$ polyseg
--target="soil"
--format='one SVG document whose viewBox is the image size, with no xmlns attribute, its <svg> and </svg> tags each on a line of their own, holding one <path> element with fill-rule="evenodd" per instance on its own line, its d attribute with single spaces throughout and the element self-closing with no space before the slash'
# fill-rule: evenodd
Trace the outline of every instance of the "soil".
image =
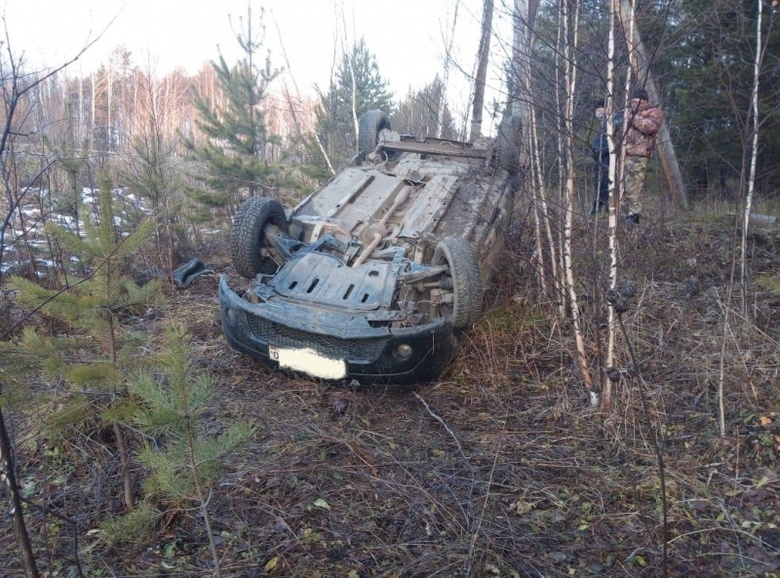
<svg viewBox="0 0 780 578">
<path fill-rule="evenodd" d="M 780 298 L 760 288 L 756 280 L 780 272 L 777 232 L 754 233 L 749 239 L 751 282 L 744 310 L 737 281 L 732 284 L 733 230 L 719 217 L 666 216 L 620 227 L 620 291 L 627 304 L 616 341 L 611 407 L 594 406 L 577 368 L 571 313 L 545 294 L 535 273 L 530 227 L 515 226 L 503 257 L 504 266 L 490 290 L 485 314 L 474 329 L 459 335 L 460 353 L 438 383 L 401 391 L 350 389 L 274 372 L 228 348 L 218 321 L 217 274 L 224 273 L 241 284 L 222 252 L 201 256 L 217 272 L 170 296 L 167 306 L 142 321 L 155 336 L 172 319 L 184 320 L 192 336 L 199 368 L 220 378 L 220 397 L 202 425 L 208 436 L 237 421 L 254 423 L 258 431 L 250 443 L 230 459 L 208 505 L 224 576 L 379 577 L 706 576 L 780 576 L 780 347 Z M 29 507 L 27 517 L 41 568 L 54 576 L 87 576 L 213 576 L 214 570 L 203 522 L 193 504 L 172 508 L 154 533 L 112 546 L 95 529 L 102 516 L 122 512 L 118 458 L 106 451 L 90 450 L 91 465 L 84 466 L 83 442 L 43 444 L 22 453 L 22 483 L 35 479 L 37 496 L 68 522 Z M 596 363 L 607 342 L 605 223 L 581 220 L 575 229 L 581 323 L 596 382 L 591 389 L 603 399 L 606 380 Z M 0 553 L 0 576 L 21 576 L 9 522 L 0 533 L 9 547 Z M 135 469 L 140 497 L 143 471 Z M 631 349 L 640 365 L 633 368 Z"/>
</svg>

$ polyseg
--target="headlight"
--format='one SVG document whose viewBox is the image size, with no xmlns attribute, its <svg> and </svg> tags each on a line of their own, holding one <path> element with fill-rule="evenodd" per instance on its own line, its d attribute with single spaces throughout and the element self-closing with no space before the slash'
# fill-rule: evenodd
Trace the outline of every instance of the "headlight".
<svg viewBox="0 0 780 578">
<path fill-rule="evenodd" d="M 393 355 L 396 359 L 400 361 L 404 361 L 410 358 L 413 352 L 413 350 L 411 346 L 407 344 L 399 344 L 393 351 Z"/>
</svg>

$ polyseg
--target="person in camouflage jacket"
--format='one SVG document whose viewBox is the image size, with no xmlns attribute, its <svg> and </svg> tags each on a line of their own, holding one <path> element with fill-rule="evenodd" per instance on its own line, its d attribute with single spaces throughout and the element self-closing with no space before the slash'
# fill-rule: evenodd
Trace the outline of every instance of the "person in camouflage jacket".
<svg viewBox="0 0 780 578">
<path fill-rule="evenodd" d="M 628 120 L 626 124 L 624 141 L 625 153 L 625 162 L 623 173 L 624 193 L 628 200 L 629 210 L 626 220 L 638 225 L 642 208 L 641 195 L 644 183 L 648 162 L 655 150 L 656 136 L 661 127 L 663 120 L 662 112 L 658 106 L 649 102 L 647 92 L 641 89 L 633 92 L 630 97 Z"/>
</svg>

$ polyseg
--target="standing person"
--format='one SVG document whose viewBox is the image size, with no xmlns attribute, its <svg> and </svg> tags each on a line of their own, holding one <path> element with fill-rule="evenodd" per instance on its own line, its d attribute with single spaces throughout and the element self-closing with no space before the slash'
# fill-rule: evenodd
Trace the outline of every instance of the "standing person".
<svg viewBox="0 0 780 578">
<path fill-rule="evenodd" d="M 590 215 L 592 217 L 602 210 L 608 210 L 609 194 L 609 146 L 606 131 L 605 103 L 603 99 L 598 99 L 594 105 L 594 115 L 599 121 L 599 127 L 592 143 L 592 150 L 594 162 L 595 197 Z"/>
<path fill-rule="evenodd" d="M 624 142 L 626 156 L 623 172 L 624 193 L 628 199 L 629 208 L 626 221 L 635 224 L 639 224 L 642 207 L 641 196 L 645 178 L 648 162 L 655 148 L 656 135 L 661 127 L 663 116 L 659 107 L 655 104 L 649 102 L 647 92 L 641 88 L 631 94 L 629 105 L 629 113 Z"/>
<path fill-rule="evenodd" d="M 604 100 L 599 98 L 594 105 L 594 114 L 600 122 L 598 130 L 591 145 L 593 153 L 594 164 L 595 196 L 592 209 L 589 215 L 593 218 L 600 210 L 608 211 L 609 205 L 609 169 L 610 159 L 609 142 L 607 136 L 607 118 Z M 622 126 L 624 112 L 620 111 L 612 118 L 612 124 L 616 127 Z"/>
</svg>

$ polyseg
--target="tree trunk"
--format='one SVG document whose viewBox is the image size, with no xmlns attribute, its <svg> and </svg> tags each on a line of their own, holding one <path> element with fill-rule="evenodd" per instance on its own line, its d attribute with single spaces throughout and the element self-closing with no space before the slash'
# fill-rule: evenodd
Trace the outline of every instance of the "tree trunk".
<svg viewBox="0 0 780 578">
<path fill-rule="evenodd" d="M 749 176 L 747 185 L 748 187 L 744 212 L 744 219 L 742 228 L 740 261 L 742 310 L 743 315 L 747 316 L 748 311 L 747 300 L 747 257 L 748 231 L 754 194 L 759 146 L 759 81 L 763 56 L 762 43 L 762 0 L 757 0 L 756 49 L 754 64 L 754 78 L 751 97 L 752 141 Z"/>
<path fill-rule="evenodd" d="M 484 0 L 480 42 L 478 52 L 478 59 L 477 72 L 475 82 L 471 127 L 469 140 L 473 142 L 481 136 L 482 114 L 483 114 L 486 77 L 490 48 L 490 42 L 492 31 L 492 22 L 494 7 L 494 0 Z"/>
<path fill-rule="evenodd" d="M 564 32 L 563 36 L 564 46 L 565 85 L 564 120 L 566 144 L 565 149 L 567 174 L 566 187 L 563 258 L 564 266 L 562 286 L 566 287 L 569 299 L 571 318 L 577 352 L 577 363 L 579 367 L 583 384 L 589 396 L 591 405 L 596 406 L 599 400 L 598 395 L 593 386 L 593 381 L 586 350 L 580 315 L 580 309 L 575 281 L 572 249 L 574 202 L 576 194 L 575 134 L 573 121 L 575 96 L 577 88 L 577 63 L 576 58 L 578 39 L 580 5 L 576 0 L 570 4 L 566 2 L 562 3 Z"/>
<path fill-rule="evenodd" d="M 0 479 L 6 491 L 10 505 L 9 509 L 13 519 L 13 526 L 26 576 L 30 578 L 37 578 L 39 575 L 32 548 L 26 528 L 21 499 L 15 479 L 10 439 L 5 425 L 1 406 L 0 408 Z"/>
<path fill-rule="evenodd" d="M 530 58 L 534 35 L 535 19 L 539 4 L 539 0 L 515 0 L 513 24 L 513 47 L 512 64 L 511 109 L 512 114 L 520 117 L 523 129 L 522 140 L 521 167 L 527 165 L 531 142 L 530 132 L 527 127 L 532 125 L 532 108 L 533 100 L 531 92 L 531 62 Z"/>
<path fill-rule="evenodd" d="M 129 452 L 124 432 L 120 423 L 113 423 L 113 429 L 116 437 L 117 449 L 120 459 L 123 488 L 124 501 L 127 511 L 131 511 L 134 507 L 134 498 L 132 477 L 130 473 L 130 461 Z M 116 366 L 117 362 L 116 325 L 113 313 L 111 313 L 109 319 L 109 328 L 110 350 L 112 364 Z M 126 391 L 121 393 L 115 385 L 112 392 L 115 396 L 126 395 Z M 108 285 L 109 276 L 107 274 L 106 281 Z M 110 264 L 108 268 L 110 271 Z"/>
<path fill-rule="evenodd" d="M 359 121 L 357 111 L 357 90 L 355 70 L 355 52 L 354 48 L 349 59 L 351 84 L 352 82 L 351 91 L 351 110 L 355 139 L 354 143 L 355 145 L 355 154 L 359 153 L 359 145 L 358 141 L 359 137 Z"/>
<path fill-rule="evenodd" d="M 632 55 L 630 62 L 636 76 L 638 85 L 643 85 L 651 101 L 657 103 L 661 102 L 659 90 L 650 69 L 644 46 L 636 24 L 634 12 L 629 0 L 620 0 L 620 16 L 621 24 L 629 51 Z M 659 146 L 659 152 L 665 174 L 670 190 L 672 200 L 687 209 L 689 205 L 686 189 L 674 148 L 672 144 L 667 122 L 665 117 L 658 134 Z"/>
<path fill-rule="evenodd" d="M 606 111 L 607 115 L 606 130 L 610 153 L 608 173 L 609 185 L 608 223 L 609 229 L 609 255 L 610 259 L 609 274 L 609 288 L 615 290 L 617 285 L 618 267 L 617 209 L 620 204 L 616 198 L 617 168 L 619 164 L 616 150 L 613 118 L 615 101 L 614 97 L 615 75 L 615 48 L 616 0 L 611 0 L 610 4 L 607 73 L 607 104 Z M 614 353 L 616 341 L 617 325 L 617 320 L 614 307 L 609 306 L 608 311 L 608 334 L 605 367 L 610 370 L 614 365 L 615 361 Z M 603 385 L 602 392 L 601 407 L 602 411 L 607 412 L 611 409 L 612 401 L 612 382 L 610 378 L 604 379 L 603 371 L 598 377 Z"/>
<path fill-rule="evenodd" d="M 95 150 L 96 111 L 97 87 L 96 85 L 98 77 L 94 71 L 91 74 L 91 88 L 90 111 L 90 120 L 89 141 L 88 150 Z"/>
<path fill-rule="evenodd" d="M 513 24 L 513 51 L 512 72 L 508 89 L 510 97 L 509 107 L 512 114 L 520 117 L 522 128 L 522 148 L 520 162 L 521 166 L 530 168 L 530 178 L 526 177 L 521 182 L 524 195 L 534 200 L 535 240 L 537 248 L 536 266 L 543 293 L 554 295 L 553 299 L 559 303 L 559 308 L 562 314 L 564 308 L 560 283 L 556 245 L 551 227 L 549 205 L 542 179 L 542 168 L 536 119 L 534 111 L 530 70 L 530 55 L 533 45 L 533 27 L 539 0 L 516 0 L 514 5 Z M 545 253 L 542 248 L 545 237 L 549 248 L 550 276 L 546 274 Z M 546 282 L 551 279 L 552 287 Z"/>
</svg>

